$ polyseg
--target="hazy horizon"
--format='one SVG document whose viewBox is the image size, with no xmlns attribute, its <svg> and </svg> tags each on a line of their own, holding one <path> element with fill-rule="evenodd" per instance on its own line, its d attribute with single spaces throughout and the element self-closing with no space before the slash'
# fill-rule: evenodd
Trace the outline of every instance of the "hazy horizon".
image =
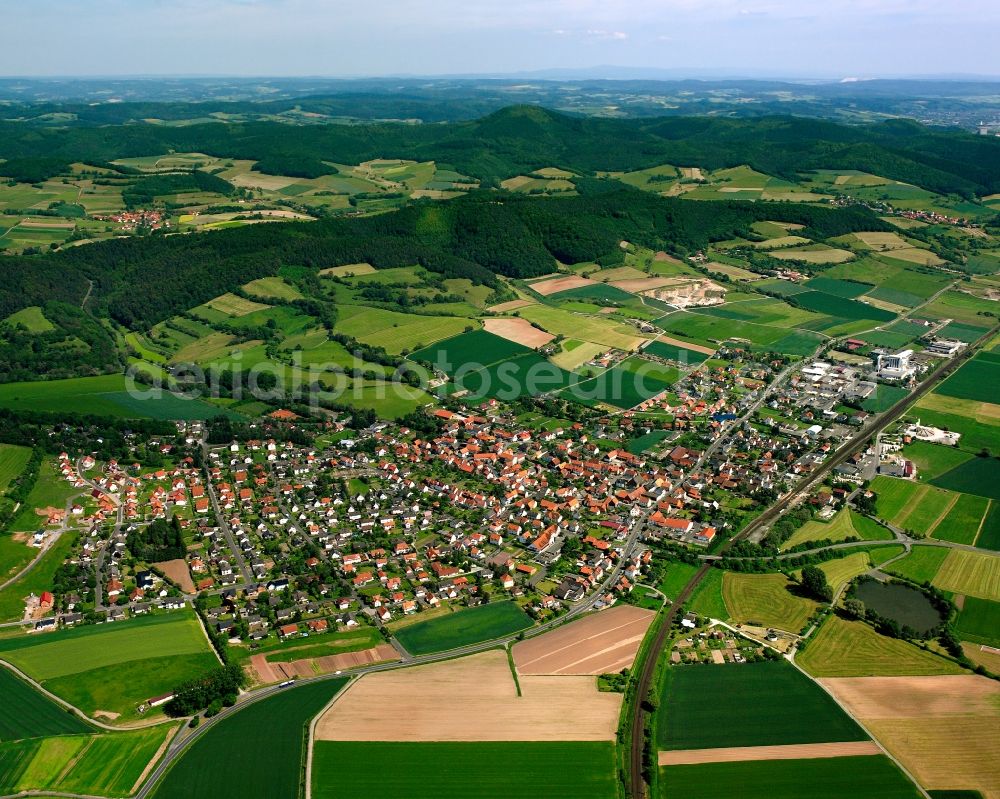
<svg viewBox="0 0 1000 799">
<path fill-rule="evenodd" d="M 587 0 L 433 0 L 380 0 L 362 5 L 304 0 L 132 0 L 37 0 L 7 10 L 5 22 L 10 34 L 0 55 L 0 75 L 8 78 L 83 77 L 105 78 L 190 77 L 462 77 L 528 74 L 547 71 L 665 71 L 675 78 L 822 79 L 855 78 L 997 78 L 994 38 L 1000 27 L 1000 4 L 969 0 L 943 4 L 926 0 L 711 0 L 632 0 L 611 4 Z"/>
</svg>

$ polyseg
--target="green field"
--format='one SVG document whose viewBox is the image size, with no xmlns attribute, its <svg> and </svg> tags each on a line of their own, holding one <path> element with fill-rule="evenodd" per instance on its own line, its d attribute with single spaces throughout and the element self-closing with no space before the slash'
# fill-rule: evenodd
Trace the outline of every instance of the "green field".
<svg viewBox="0 0 1000 799">
<path fill-rule="evenodd" d="M 36 333 L 44 333 L 55 329 L 55 326 L 44 315 L 41 306 L 28 306 L 8 316 L 3 322 L 13 325 L 23 325 L 29 332 Z"/>
<path fill-rule="evenodd" d="M 673 666 L 666 669 L 657 721 L 657 744 L 660 749 L 673 750 L 867 740 L 867 736 L 821 687 L 783 660 L 742 664 Z"/>
<path fill-rule="evenodd" d="M 918 799 L 921 795 L 917 789 L 887 757 L 879 755 L 833 758 L 736 762 L 673 766 L 660 769 L 660 796 L 666 799 L 685 796 L 707 799 L 836 799 Z"/>
<path fill-rule="evenodd" d="M 120 713 L 123 718 L 135 717 L 135 707 L 147 698 L 168 692 L 180 684 L 219 665 L 200 627 L 200 623 L 192 612 L 184 611 L 143 617 L 110 625 L 87 626 L 59 631 L 42 637 L 22 636 L 0 639 L 0 657 L 10 662 L 54 693 L 88 714 L 101 710 Z"/>
<path fill-rule="evenodd" d="M 964 550 L 951 549 L 933 578 L 933 585 L 944 590 L 978 597 L 994 601 L 1000 601 L 1000 556 Z"/>
<path fill-rule="evenodd" d="M 915 545 L 906 557 L 888 566 L 885 571 L 913 581 L 917 583 L 931 582 L 934 578 L 948 553 L 947 548 Z"/>
<path fill-rule="evenodd" d="M 990 500 L 983 497 L 967 494 L 960 494 L 949 512 L 933 531 L 933 537 L 940 540 L 945 540 L 963 544 L 973 544 L 979 531 L 982 520 L 990 504 Z"/>
<path fill-rule="evenodd" d="M 937 393 L 948 396 L 994 403 L 997 398 L 997 386 L 1000 386 L 1000 353 L 981 352 L 962 366 L 936 389 Z"/>
<path fill-rule="evenodd" d="M 903 453 L 908 459 L 912 460 L 917 467 L 919 479 L 923 481 L 931 481 L 961 464 L 970 458 L 970 454 L 960 449 L 922 441 L 915 441 L 904 448 Z"/>
<path fill-rule="evenodd" d="M 24 542 L 17 541 L 9 534 L 0 533 L 0 583 L 5 581 L 20 571 L 38 552 Z"/>
<path fill-rule="evenodd" d="M 15 478 L 19 476 L 26 466 L 31 455 L 31 448 L 9 444 L 0 444 L 0 495 L 4 492 Z"/>
<path fill-rule="evenodd" d="M 698 365 L 706 360 L 710 356 L 701 352 L 660 341 L 654 341 L 642 350 L 647 354 L 667 360 L 676 361 L 682 364 Z"/>
<path fill-rule="evenodd" d="M 821 291 L 809 291 L 795 294 L 794 301 L 797 305 L 812 311 L 848 320 L 871 320 L 883 322 L 895 319 L 896 314 L 843 296 L 839 296 Z"/>
<path fill-rule="evenodd" d="M 411 360 L 447 365 L 443 370 L 452 375 L 463 364 L 489 365 L 528 354 L 533 350 L 524 346 L 482 330 L 477 330 L 451 337 L 432 346 L 413 352 L 410 356 Z"/>
<path fill-rule="evenodd" d="M 592 380 L 582 380 L 561 392 L 560 396 L 587 405 L 605 403 L 624 409 L 629 409 L 671 388 L 671 383 L 663 380 L 658 376 L 655 365 L 649 370 L 640 372 L 624 366 L 616 366 L 606 370 Z"/>
<path fill-rule="evenodd" d="M 669 600 L 674 600 L 698 570 L 697 566 L 681 562 L 672 561 L 667 565 L 666 570 L 657 587 Z"/>
<path fill-rule="evenodd" d="M 814 677 L 911 676 L 943 675 L 964 673 L 961 667 L 932 653 L 900 639 L 884 637 L 862 621 L 847 621 L 836 615 L 831 615 L 809 641 L 806 647 L 796 658 L 796 663 Z"/>
<path fill-rule="evenodd" d="M 871 567 L 869 556 L 867 552 L 857 552 L 846 556 L 823 562 L 817 567 L 825 574 L 828 583 L 836 594 L 842 586 L 850 580 L 868 571 Z"/>
<path fill-rule="evenodd" d="M 880 524 L 849 509 L 845 509 L 838 512 L 830 521 L 810 520 L 801 527 L 787 540 L 780 546 L 783 551 L 802 544 L 825 540 L 839 542 L 851 538 L 859 538 L 863 540 L 891 540 L 893 536 L 892 532 Z"/>
<path fill-rule="evenodd" d="M 954 623 L 954 629 L 957 636 L 962 640 L 997 646 L 1000 642 L 1000 602 L 987 600 L 972 596 L 967 596 L 964 600 L 962 609 Z"/>
<path fill-rule="evenodd" d="M 317 741 L 314 746 L 312 795 L 317 799 L 352 799 L 373 795 L 411 799 L 577 799 L 614 799 L 618 791 L 613 743 L 607 742 L 489 742 L 445 743 L 347 742 Z"/>
<path fill-rule="evenodd" d="M 298 797 L 304 757 L 305 727 L 347 683 L 346 678 L 316 682 L 294 687 L 254 703 L 224 718 L 198 738 L 172 766 L 151 795 L 156 799 L 218 799 L 229 796 Z M 372 764 L 367 764 L 368 777 L 372 776 Z"/>
<path fill-rule="evenodd" d="M 995 551 L 1000 551 L 1000 502 L 993 501 L 985 517 L 979 536 L 976 541 L 976 546 L 983 549 L 987 549 Z"/>
<path fill-rule="evenodd" d="M 726 621 L 730 616 L 723 597 L 723 570 L 712 568 L 705 575 L 694 591 L 687 605 L 687 609 L 699 615 Z"/>
<path fill-rule="evenodd" d="M 890 408 L 909 393 L 906 389 L 900 387 L 883 385 L 879 384 L 876 389 L 862 404 L 863 409 L 871 413 L 882 413 Z"/>
<path fill-rule="evenodd" d="M 29 684 L 18 677 L 5 667 L 0 666 L 0 696 L 4 697 L 0 705 L 0 742 L 31 738 L 92 732 L 92 728 L 81 719 L 39 692 Z"/>
<path fill-rule="evenodd" d="M 0 406 L 17 410 L 32 410 L 102 415 L 124 418 L 185 419 L 208 419 L 220 413 L 220 408 L 197 399 L 187 400 L 164 391 L 155 396 L 143 386 L 136 386 L 139 390 L 134 397 L 128 390 L 125 375 L 104 375 L 95 377 L 86 377 L 57 380 L 10 383 L 0 385 Z"/>
<path fill-rule="evenodd" d="M 421 655 L 448 650 L 514 634 L 532 626 L 532 621 L 514 602 L 500 601 L 460 610 L 425 621 L 420 621 L 400 629 L 395 637 L 411 655 Z"/>
<path fill-rule="evenodd" d="M 0 744 L 0 790 L 41 792 L 56 791 L 86 795 L 117 797 L 130 795 L 139 779 L 167 737 L 175 733 L 176 725 L 164 724 L 140 730 L 109 734 L 51 737 L 32 741 Z"/>
<path fill-rule="evenodd" d="M 967 460 L 950 470 L 932 480 L 932 484 L 949 490 L 978 495 L 1000 501 L 1000 482 L 997 478 L 1000 462 L 997 457 L 986 458 L 982 457 L 975 457 Z"/>
<path fill-rule="evenodd" d="M 410 314 L 364 306 L 344 305 L 338 307 L 338 318 L 334 330 L 356 338 L 362 343 L 383 348 L 392 355 L 428 346 L 433 343 L 460 334 L 468 325 L 477 326 L 470 318 Z"/>
<path fill-rule="evenodd" d="M 777 628 L 794 633 L 798 632 L 818 608 L 818 604 L 812 600 L 798 596 L 795 592 L 798 587 L 783 575 L 775 574 L 745 574 L 727 571 L 724 576 L 722 590 L 725 605 L 733 621 Z"/>
</svg>

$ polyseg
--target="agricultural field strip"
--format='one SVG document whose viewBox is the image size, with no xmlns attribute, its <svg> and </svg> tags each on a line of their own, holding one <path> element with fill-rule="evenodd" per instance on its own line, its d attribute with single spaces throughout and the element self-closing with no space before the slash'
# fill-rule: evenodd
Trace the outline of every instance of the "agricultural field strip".
<svg viewBox="0 0 1000 799">
<path fill-rule="evenodd" d="M 658 766 L 665 766 L 722 762 L 758 761 L 769 760 L 788 760 L 812 758 L 846 757 L 862 755 L 879 755 L 884 752 L 875 741 L 853 741 L 851 742 L 838 742 L 717 748 L 705 749 L 658 751 Z"/>
</svg>

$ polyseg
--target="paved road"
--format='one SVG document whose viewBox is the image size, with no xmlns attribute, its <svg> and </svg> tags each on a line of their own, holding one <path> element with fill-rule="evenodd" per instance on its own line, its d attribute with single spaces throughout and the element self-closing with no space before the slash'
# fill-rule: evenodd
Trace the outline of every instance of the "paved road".
<svg viewBox="0 0 1000 799">
<path fill-rule="evenodd" d="M 203 439 L 202 444 L 206 490 L 209 498 L 217 521 L 225 537 L 234 562 L 242 578 L 244 584 L 249 584 L 253 582 L 253 576 L 248 567 L 241 551 L 237 545 L 231 529 L 223 513 L 216 494 L 209 470 L 208 446 Z"/>
</svg>

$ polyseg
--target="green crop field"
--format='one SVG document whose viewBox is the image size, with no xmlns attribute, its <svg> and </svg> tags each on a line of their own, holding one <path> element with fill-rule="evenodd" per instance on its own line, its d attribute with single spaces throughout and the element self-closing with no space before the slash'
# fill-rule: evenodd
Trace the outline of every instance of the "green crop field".
<svg viewBox="0 0 1000 799">
<path fill-rule="evenodd" d="M 462 610 L 411 624 L 399 630 L 396 634 L 397 639 L 407 651 L 414 655 L 422 655 L 451 649 L 514 634 L 532 626 L 532 621 L 514 602 L 501 601 Z"/>
<path fill-rule="evenodd" d="M 1000 383 L 1000 354 L 985 352 L 981 352 L 962 366 L 935 390 L 942 395 L 987 402 L 994 402 L 997 398 L 997 387 Z"/>
<path fill-rule="evenodd" d="M 986 498 L 967 494 L 960 494 L 949 512 L 933 531 L 933 537 L 940 540 L 945 540 L 963 544 L 973 544 L 979 531 L 984 516 L 990 505 L 990 500 Z"/>
<path fill-rule="evenodd" d="M 657 743 L 660 749 L 673 750 L 867 740 L 867 736 L 820 686 L 783 660 L 745 664 L 674 666 L 666 669 L 657 719 Z"/>
<path fill-rule="evenodd" d="M 410 314 L 363 306 L 344 305 L 339 307 L 335 332 L 353 336 L 363 343 L 384 348 L 392 355 L 428 346 L 433 343 L 459 334 L 468 326 L 477 326 L 476 322 L 467 318 Z"/>
<path fill-rule="evenodd" d="M 81 719 L 57 704 L 7 669 L 0 665 L 0 696 L 4 697 L 0 705 L 0 742 L 30 738 L 91 732 L 92 728 Z"/>
<path fill-rule="evenodd" d="M 983 521 L 979 535 L 975 543 L 978 548 L 1000 551 L 1000 502 L 993 501 Z"/>
<path fill-rule="evenodd" d="M 994 601 L 1000 601 L 1000 555 L 993 555 L 965 550 L 951 549 L 933 579 L 933 585 L 944 590 L 978 597 Z"/>
<path fill-rule="evenodd" d="M 904 448 L 903 453 L 908 459 L 912 460 L 917 467 L 919 479 L 929 481 L 934 479 L 963 463 L 972 456 L 963 450 L 922 441 L 915 441 Z"/>
<path fill-rule="evenodd" d="M 918 583 L 931 582 L 934 578 L 948 553 L 948 548 L 916 545 L 906 557 L 892 564 L 886 568 L 888 572 L 911 580 Z"/>
<path fill-rule="evenodd" d="M 0 495 L 4 492 L 13 480 L 21 474 L 27 464 L 31 454 L 31 449 L 27 447 L 9 444 L 0 444 Z"/>
<path fill-rule="evenodd" d="M 687 609 L 699 615 L 724 621 L 729 619 L 729 612 L 723 597 L 723 573 L 721 569 L 712 568 L 705 575 L 692 594 L 687 604 Z"/>
<path fill-rule="evenodd" d="M 375 784 L 378 796 L 414 799 L 520 799 L 613 799 L 617 794 L 614 746 L 611 742 L 471 742 L 453 743 L 343 742 L 317 741 L 314 746 L 312 795 L 317 799 L 351 799 L 371 795 Z"/>
<path fill-rule="evenodd" d="M 411 360 L 442 364 L 448 367 L 443 371 L 453 373 L 465 364 L 486 366 L 526 355 L 534 352 L 532 349 L 483 330 L 475 330 L 451 337 L 434 345 L 411 353 Z"/>
<path fill-rule="evenodd" d="M 576 383 L 579 379 L 576 375 L 563 370 L 536 353 L 530 352 L 471 371 L 460 369 L 456 374 L 456 384 L 468 391 L 473 398 L 493 397 L 508 401 L 527 395 L 533 396 L 561 389 L 565 386 Z"/>
<path fill-rule="evenodd" d="M 857 320 L 862 319 L 883 322 L 894 319 L 896 314 L 843 296 L 839 296 L 821 291 L 807 291 L 795 295 L 794 300 L 799 306 L 816 312 L 849 320 Z"/>
<path fill-rule="evenodd" d="M 800 597 L 794 593 L 796 586 L 783 575 L 773 574 L 745 574 L 728 572 L 724 575 L 722 593 L 729 615 L 735 622 L 750 623 L 777 628 L 794 633 L 800 630 L 819 605 L 812 600 Z"/>
<path fill-rule="evenodd" d="M 966 596 L 961 610 L 954 624 L 955 633 L 962 640 L 996 646 L 1000 643 L 1000 602 L 987 600 L 972 596 Z"/>
<path fill-rule="evenodd" d="M 709 356 L 705 353 L 685 348 L 658 340 L 650 343 L 643 351 L 649 355 L 678 362 L 682 364 L 698 365 L 705 361 Z"/>
<path fill-rule="evenodd" d="M 1000 501 L 1000 482 L 997 478 L 1000 461 L 995 457 L 988 458 L 980 457 L 974 457 L 963 462 L 954 468 L 937 477 L 932 481 L 933 485 L 955 491 L 978 495 Z"/>
<path fill-rule="evenodd" d="M 832 614 L 811 638 L 806 647 L 796 658 L 796 663 L 814 677 L 909 676 L 945 675 L 964 673 L 961 667 L 943 658 L 900 639 L 884 637 L 862 621 L 848 621 Z"/>
<path fill-rule="evenodd" d="M 620 304 L 632 302 L 636 300 L 635 296 L 621 289 L 606 283 L 600 283 L 595 285 L 587 285 L 576 288 L 553 293 L 551 297 L 556 300 L 571 299 L 580 299 L 596 301 L 602 303 L 611 303 Z"/>
<path fill-rule="evenodd" d="M 913 497 L 920 491 L 921 486 L 916 483 L 900 479 L 878 475 L 871 483 L 871 489 L 877 496 L 877 512 L 880 517 L 890 522 L 908 512 L 913 507 L 912 503 Z"/>
<path fill-rule="evenodd" d="M 853 299 L 872 290 L 872 284 L 855 281 L 824 277 L 816 277 L 806 281 L 805 286 L 813 290 L 844 298 Z"/>
<path fill-rule="evenodd" d="M 631 408 L 671 388 L 671 383 L 660 378 L 669 375 L 662 373 L 658 375 L 654 364 L 648 371 L 620 366 L 616 366 L 606 370 L 592 380 L 582 380 L 563 391 L 560 396 L 588 405 L 599 403 L 606 403 L 624 409 Z"/>
<path fill-rule="evenodd" d="M 147 698 L 168 692 L 181 683 L 219 665 L 200 627 L 200 623 L 191 611 L 141 617 L 112 625 L 86 626 L 56 632 L 42 637 L 24 636 L 0 639 L 0 656 L 43 684 L 47 689 L 89 714 L 101 710 L 134 716 L 136 706 Z"/>
<path fill-rule="evenodd" d="M 654 449 L 665 439 L 671 435 L 670 431 L 662 430 L 653 430 L 650 432 L 629 440 L 625 447 L 628 452 L 638 455 L 648 450 Z"/>
<path fill-rule="evenodd" d="M 882 413 L 890 408 L 909 393 L 906 389 L 900 387 L 883 385 L 879 384 L 876 389 L 862 404 L 863 409 L 871 413 Z"/>
<path fill-rule="evenodd" d="M 661 768 L 659 783 L 663 799 L 686 796 L 707 799 L 800 799 L 805 796 L 816 799 L 918 799 L 921 795 L 917 789 L 887 757 L 879 755 L 835 758 L 757 761 L 672 766 Z"/>
<path fill-rule="evenodd" d="M 153 792 L 154 799 L 220 799 L 224 797 L 272 797 L 283 799 L 298 796 L 305 752 L 305 727 L 347 683 L 346 678 L 316 682 L 294 687 L 253 703 L 222 719 L 197 739 L 171 767 Z M 363 764 L 368 778 L 372 779 L 374 763 Z M 379 772 L 386 764 L 377 764 Z"/>
</svg>

